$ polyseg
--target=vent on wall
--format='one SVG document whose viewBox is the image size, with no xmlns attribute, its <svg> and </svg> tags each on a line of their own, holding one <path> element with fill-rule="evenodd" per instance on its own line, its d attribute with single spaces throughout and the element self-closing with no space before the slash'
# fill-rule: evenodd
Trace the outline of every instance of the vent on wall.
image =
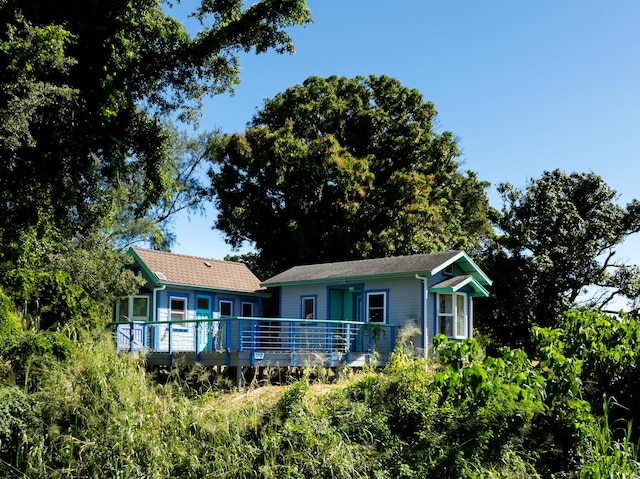
<svg viewBox="0 0 640 479">
<path fill-rule="evenodd" d="M 160 280 L 165 280 L 167 279 L 163 272 L 154 272 L 155 276 Z"/>
</svg>

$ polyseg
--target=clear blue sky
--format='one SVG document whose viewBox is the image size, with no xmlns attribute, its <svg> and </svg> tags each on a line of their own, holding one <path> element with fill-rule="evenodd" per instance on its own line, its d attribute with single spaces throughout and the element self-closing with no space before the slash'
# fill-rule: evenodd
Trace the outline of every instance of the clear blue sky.
<svg viewBox="0 0 640 479">
<path fill-rule="evenodd" d="M 524 188 L 528 179 L 540 177 L 543 171 L 559 168 L 567 172 L 592 172 L 601 176 L 619 195 L 621 205 L 639 197 L 640 149 L 640 1 L 546 0 L 533 1 L 511 0 L 394 0 L 308 0 L 315 24 L 290 29 L 296 48 L 296 55 L 243 55 L 241 81 L 234 97 L 217 97 L 207 102 L 201 127 L 229 132 L 240 132 L 264 101 L 311 76 L 389 75 L 398 79 L 404 86 L 418 89 L 439 111 L 439 130 L 454 132 L 462 152 L 462 168 L 476 171 L 479 178 L 493 184 L 489 191 L 492 207 L 502 206 L 494 186 L 505 181 Z M 209 210 L 209 217 L 177 220 L 175 252 L 219 259 L 231 252 L 220 232 L 211 229 L 215 213 Z M 640 265 L 640 238 L 634 237 L 618 250 L 623 260 Z M 193 1 L 183 1 L 183 8 L 189 8 Z"/>
</svg>

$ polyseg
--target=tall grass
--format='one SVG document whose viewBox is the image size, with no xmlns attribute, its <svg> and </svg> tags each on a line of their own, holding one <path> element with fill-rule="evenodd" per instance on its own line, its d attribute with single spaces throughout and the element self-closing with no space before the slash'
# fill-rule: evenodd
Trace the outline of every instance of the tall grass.
<svg viewBox="0 0 640 479">
<path fill-rule="evenodd" d="M 522 407 L 506 408 L 499 420 L 510 422 L 509 437 L 499 448 L 471 448 L 473 441 L 499 431 L 481 411 L 493 402 L 480 402 L 471 388 L 468 396 L 444 397 L 441 384 L 434 384 L 434 377 L 448 367 L 397 354 L 383 373 L 370 367 L 359 373 L 327 378 L 311 367 L 297 380 L 285 386 L 267 386 L 243 392 L 226 390 L 204 367 L 171 372 L 167 381 L 156 381 L 138 361 L 115 353 L 112 343 L 105 337 L 93 344 L 85 341 L 69 352 L 71 357 L 39 363 L 37 368 L 29 366 L 29 382 L 11 374 L 11 360 L 0 369 L 0 477 L 13 478 L 313 478 L 528 478 L 549 477 L 549 472 L 536 470 L 539 464 L 531 423 L 516 417 Z M 560 472 L 582 478 L 640 477 L 636 446 L 627 440 L 618 442 L 612 437 L 606 417 L 590 436 L 592 440 L 578 448 L 583 453 L 579 469 Z M 545 420 L 538 411 L 535 420 Z"/>
<path fill-rule="evenodd" d="M 578 473 L 579 479 L 623 479 L 640 477 L 639 446 L 631 441 L 632 433 L 632 423 L 628 422 L 617 427 L 609 423 L 609 410 L 612 405 L 611 400 L 604 400 L 603 416 L 598 422 L 589 438 L 584 460 L 585 464 Z M 614 438 L 613 431 L 621 434 L 622 440 Z"/>
</svg>

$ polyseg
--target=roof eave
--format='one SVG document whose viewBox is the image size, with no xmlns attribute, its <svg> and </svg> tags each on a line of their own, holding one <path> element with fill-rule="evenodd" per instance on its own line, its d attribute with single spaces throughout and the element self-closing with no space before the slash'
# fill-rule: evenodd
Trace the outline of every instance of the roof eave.
<svg viewBox="0 0 640 479">
<path fill-rule="evenodd" d="M 149 269 L 145 263 L 136 252 L 132 247 L 128 249 L 128 254 L 132 256 L 136 262 L 155 287 L 160 287 L 162 284 L 155 274 Z"/>
<path fill-rule="evenodd" d="M 339 283 L 343 284 L 354 283 L 359 283 L 367 280 L 378 279 L 392 279 L 404 277 L 415 277 L 415 275 L 425 275 L 430 276 L 432 271 L 422 271 L 420 272 L 406 272 L 380 275 L 378 274 L 370 275 L 350 276 L 330 278 L 312 279 L 293 281 L 262 282 L 260 286 L 267 287 L 294 286 L 301 285 L 320 284 Z"/>
<path fill-rule="evenodd" d="M 260 297 L 271 297 L 271 294 L 263 290 L 255 290 L 255 291 L 231 289 L 219 288 L 195 284 L 178 283 L 166 281 L 162 281 L 158 283 L 161 286 L 171 287 L 204 291 L 219 293 L 235 294 L 239 294 Z"/>
</svg>

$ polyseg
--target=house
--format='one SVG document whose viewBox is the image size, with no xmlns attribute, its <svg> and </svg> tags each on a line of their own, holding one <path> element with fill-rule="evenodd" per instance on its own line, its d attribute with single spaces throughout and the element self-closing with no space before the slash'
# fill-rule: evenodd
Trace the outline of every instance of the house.
<svg viewBox="0 0 640 479">
<path fill-rule="evenodd" d="M 434 335 L 441 333 L 452 339 L 473 337 L 473 298 L 489 296 L 486 287 L 492 282 L 464 251 L 450 252 L 338 262 L 294 267 L 263 282 L 262 286 L 279 289 L 280 317 L 294 317 L 315 320 L 329 320 L 351 322 L 369 325 L 369 331 L 378 328 L 376 351 L 384 359 L 394 348 L 395 330 L 400 327 L 408 327 L 419 333 L 414 337 L 414 344 L 426 354 Z M 352 344 L 356 338 L 347 338 Z"/>
<path fill-rule="evenodd" d="M 122 349 L 151 351 L 162 353 L 185 352 L 204 352 L 233 346 L 227 342 L 234 337 L 232 329 L 224 330 L 225 322 L 209 320 L 240 316 L 247 317 L 257 317 L 262 315 L 262 300 L 268 295 L 260 285 L 258 278 L 242 263 L 209 259 L 138 248 L 131 248 L 128 253 L 134 258 L 133 271 L 142 275 L 146 283 L 139 293 L 122 300 L 114 308 L 114 321 L 131 323 L 118 326 L 118 347 Z"/>
<path fill-rule="evenodd" d="M 133 268 L 145 277 L 146 285 L 138 294 L 125 299 L 115 306 L 113 325 L 117 335 L 117 345 L 120 350 L 145 353 L 147 364 L 170 364 L 177 359 L 212 366 L 229 366 L 238 368 L 238 379 L 246 368 L 258 366 L 298 366 L 310 364 L 329 366 L 361 366 L 375 359 L 380 366 L 386 363 L 395 345 L 399 328 L 411 329 L 413 344 L 426 355 L 434 335 L 441 333 L 454 340 L 473 336 L 473 298 L 489 296 L 486 288 L 492 282 L 467 254 L 462 251 L 295 266 L 261 283 L 244 264 L 132 248 Z M 262 318 L 262 301 L 272 294 L 279 300 L 279 317 Z"/>
</svg>

